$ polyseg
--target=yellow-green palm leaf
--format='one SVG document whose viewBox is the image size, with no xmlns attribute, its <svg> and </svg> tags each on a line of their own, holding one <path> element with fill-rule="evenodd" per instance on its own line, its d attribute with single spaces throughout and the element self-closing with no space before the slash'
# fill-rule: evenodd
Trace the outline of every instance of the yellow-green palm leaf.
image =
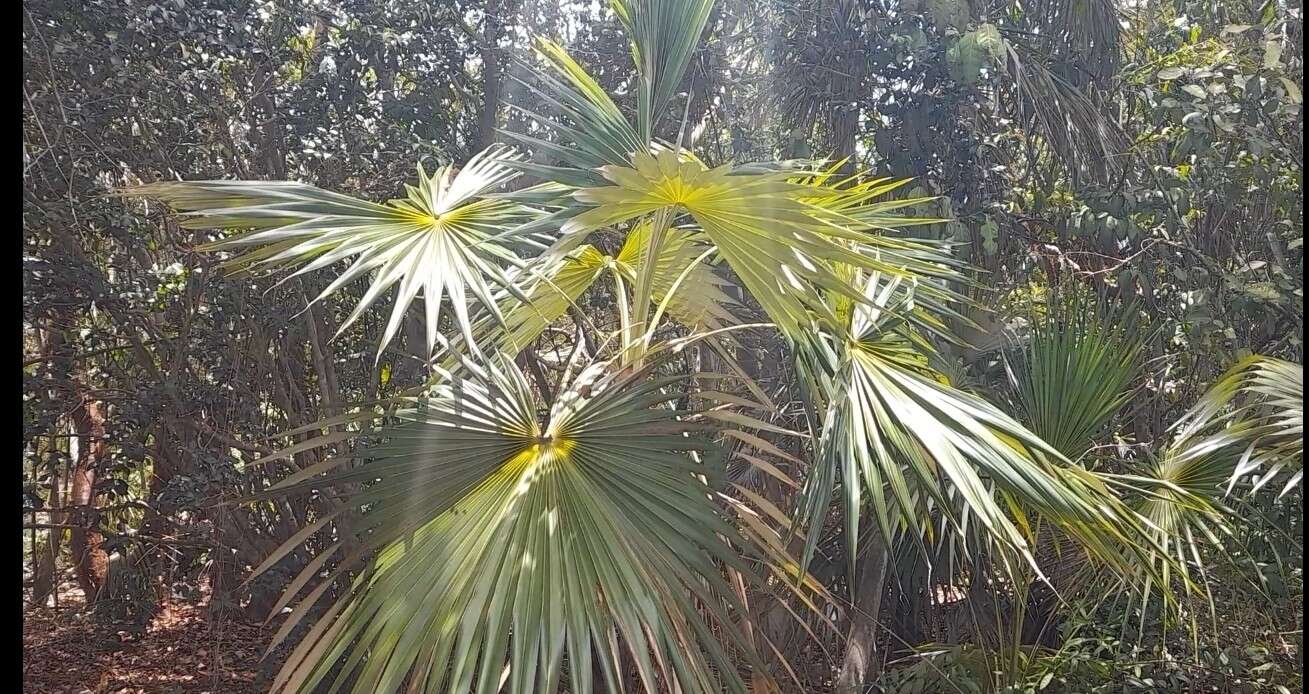
<svg viewBox="0 0 1309 694">
<path fill-rule="evenodd" d="M 498 303 L 503 319 L 498 321 L 485 313 L 474 323 L 474 333 L 485 343 L 495 344 L 497 350 L 514 356 L 527 348 L 555 321 L 562 317 L 592 286 L 608 267 L 607 259 L 591 245 L 585 245 L 540 269 L 533 269 L 534 279 L 524 281 L 526 301 L 507 292 L 500 292 Z M 455 355 L 464 350 L 454 350 Z"/>
<path fill-rule="evenodd" d="M 845 207 L 846 196 L 804 180 L 804 173 L 788 172 L 736 174 L 727 166 L 709 169 L 697 160 L 666 149 L 654 153 L 635 153 L 630 167 L 604 166 L 599 170 L 612 185 L 580 189 L 573 194 L 577 201 L 593 206 L 562 225 L 563 243 L 577 243 L 592 230 L 617 224 L 658 211 L 689 214 L 773 320 L 788 335 L 798 335 L 817 317 L 833 325 L 836 321 L 816 290 L 846 295 L 862 301 L 862 294 L 832 270 L 837 263 L 895 274 L 934 277 L 953 276 L 945 262 L 928 262 L 918 255 L 931 256 L 933 248 L 900 240 L 888 241 Z M 928 297 L 946 293 L 925 289 Z M 887 215 L 881 229 L 895 222 Z M 906 225 L 917 222 L 911 218 L 901 218 Z"/>
<path fill-rule="evenodd" d="M 735 322 L 729 308 L 735 302 L 723 289 L 731 284 L 715 273 L 710 265 L 700 258 L 708 251 L 704 243 L 699 243 L 689 231 L 673 229 L 666 235 L 659 250 L 658 263 L 652 275 L 651 300 L 657 306 L 666 302 L 666 313 L 680 324 L 697 331 L 718 329 Z M 650 223 L 640 223 L 629 232 L 617 257 L 615 267 L 629 283 L 635 284 L 639 273 L 646 263 L 651 227 Z"/>
<path fill-rule="evenodd" d="M 618 691 L 623 673 L 634 672 L 648 691 L 747 691 L 725 649 L 731 647 L 762 668 L 737 624 L 741 608 L 719 568 L 728 565 L 749 576 L 736 531 L 709 497 L 720 475 L 722 452 L 669 404 L 681 396 L 674 379 L 651 379 L 650 369 L 613 372 L 606 363 L 591 366 L 566 388 L 542 421 L 538 399 L 511 359 L 493 356 L 484 367 L 466 363 L 458 375 L 447 374 L 433 392 L 380 432 L 381 443 L 364 451 L 365 465 L 342 469 L 340 459 L 295 474 L 269 492 L 277 494 L 366 482 L 345 504 L 361 513 L 351 541 L 359 553 L 375 555 L 349 591 L 300 643 L 275 683 L 274 691 L 397 691 L 406 680 L 422 691 L 547 693 L 561 690 L 565 660 L 569 692 Z M 291 619 L 299 619 L 323 593 L 315 589 L 300 603 Z M 297 578 L 292 593 L 306 584 Z M 604 684 L 592 679 L 598 668 Z"/>
</svg>

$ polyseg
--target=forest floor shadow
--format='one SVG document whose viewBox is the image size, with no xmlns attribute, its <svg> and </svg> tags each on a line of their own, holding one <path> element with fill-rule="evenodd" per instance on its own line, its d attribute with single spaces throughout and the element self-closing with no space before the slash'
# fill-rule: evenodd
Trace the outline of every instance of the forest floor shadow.
<svg viewBox="0 0 1309 694">
<path fill-rule="evenodd" d="M 143 634 L 135 637 L 100 625 L 84 611 L 81 590 L 66 584 L 60 588 L 59 608 L 25 604 L 23 632 L 23 691 L 45 694 L 248 694 L 266 691 L 268 682 L 260 678 L 260 658 L 272 631 L 262 625 L 229 618 L 213 620 L 203 606 L 176 600 L 153 618 Z"/>
</svg>

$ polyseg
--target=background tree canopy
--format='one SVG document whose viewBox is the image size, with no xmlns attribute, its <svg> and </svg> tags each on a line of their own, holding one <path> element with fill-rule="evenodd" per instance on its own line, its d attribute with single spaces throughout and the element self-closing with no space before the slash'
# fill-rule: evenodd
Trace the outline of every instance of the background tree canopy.
<svg viewBox="0 0 1309 694">
<path fill-rule="evenodd" d="M 386 566 L 418 556 L 472 558 L 430 581 L 452 596 L 418 602 L 472 623 L 509 612 L 462 577 L 521 553 L 576 557 L 563 540 L 493 514 L 495 471 L 582 461 L 563 516 L 643 573 L 610 575 L 600 561 L 494 584 L 516 600 L 504 663 L 524 664 L 517 635 L 556 618 L 524 597 L 568 575 L 568 633 L 613 634 L 609 640 L 543 638 L 540 672 L 506 671 L 504 689 L 543 692 L 551 676 L 567 691 L 747 688 L 752 691 L 1291 692 L 1302 686 L 1302 10 L 1299 3 L 1206 1 L 726 0 L 711 2 L 228 0 L 32 0 L 23 5 L 24 528 L 25 685 L 34 691 L 263 691 L 292 682 L 420 689 L 442 650 L 416 651 L 393 600 L 428 584 Z M 460 537 L 483 512 L 503 523 L 503 547 L 448 555 L 431 538 Z M 491 686 L 503 663 L 475 652 L 454 657 L 445 687 Z M 401 245 L 415 217 L 478 240 L 454 251 Z M 606 607 L 653 598 L 659 616 L 605 616 L 582 585 L 602 585 Z M 341 630 L 306 659 L 339 605 L 378 617 Z M 316 244 L 285 257 L 288 219 L 315 222 Z M 538 452 L 484 464 L 466 451 L 523 445 Z M 178 182 L 300 181 L 301 187 L 182 185 Z M 439 480 L 416 474 L 430 455 L 451 462 Z M 348 251 L 390 264 L 346 271 Z M 432 525 L 411 528 L 428 504 L 444 509 Z M 352 251 L 331 232 L 373 234 Z M 377 579 L 353 604 L 351 580 Z M 609 477 L 621 458 L 645 467 Z M 277 271 L 293 259 L 321 271 Z M 631 523 L 615 531 L 595 508 Z M 317 477 L 345 458 L 360 464 Z"/>
</svg>

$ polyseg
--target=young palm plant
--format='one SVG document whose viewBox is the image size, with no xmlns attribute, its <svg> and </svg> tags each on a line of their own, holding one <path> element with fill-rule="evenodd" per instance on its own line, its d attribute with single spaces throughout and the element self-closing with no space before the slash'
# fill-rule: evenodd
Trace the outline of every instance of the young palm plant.
<svg viewBox="0 0 1309 694">
<path fill-rule="evenodd" d="M 1144 571 L 1132 590 L 1119 590 L 1123 576 L 1105 576 L 1100 566 L 1085 565 L 1065 582 L 1067 589 L 1098 598 L 1107 592 L 1136 598 L 1142 620 L 1152 599 L 1162 598 L 1168 619 L 1189 617 L 1193 634 L 1198 627 L 1195 611 L 1179 599 L 1186 594 L 1209 592 L 1205 555 L 1232 560 L 1233 530 L 1245 517 L 1228 498 L 1236 482 L 1267 466 L 1253 477 L 1248 493 L 1254 493 L 1283 471 L 1291 471 L 1280 494 L 1299 484 L 1302 464 L 1302 366 L 1258 355 L 1241 360 L 1175 424 L 1173 440 L 1155 450 L 1144 448 L 1133 458 L 1094 455 L 1095 437 L 1128 400 L 1141 367 L 1143 336 L 1137 330 L 1136 308 L 1097 304 L 1077 295 L 1057 301 L 1049 316 L 1036 320 L 1031 336 L 1008 367 L 1017 415 L 1069 458 L 1101 457 L 1111 462 L 1093 473 L 1107 485 L 1118 490 L 1155 539 L 1144 559 L 1156 571 Z"/>
<path fill-rule="evenodd" d="M 832 498 L 842 499 L 850 558 L 857 556 L 861 509 L 871 509 L 882 542 L 936 543 L 945 534 L 964 554 L 981 547 L 1011 570 L 1037 565 L 1031 550 L 1033 516 L 1045 520 L 1124 575 L 1152 540 L 1125 505 L 1060 451 L 987 402 L 954 388 L 928 364 L 935 343 L 953 340 L 944 320 L 958 317 L 965 277 L 947 244 L 905 238 L 898 229 L 941 221 L 901 214 L 923 200 L 886 198 L 902 181 L 835 174 L 838 168 L 813 161 L 709 167 L 680 143 L 658 140 L 660 122 L 677 116 L 679 86 L 711 11 L 712 0 L 612 0 L 632 43 L 637 103 L 632 120 L 560 46 L 543 39 L 522 84 L 552 111 L 528 114 L 548 135 L 504 134 L 537 155 L 533 162 L 498 147 L 419 179 L 405 199 L 376 204 L 292 182 L 160 182 L 131 192 L 161 199 L 184 214 L 184 228 L 251 232 L 218 238 L 209 249 L 254 249 L 229 261 L 238 270 L 297 268 L 289 277 L 345 266 L 319 297 L 368 280 L 348 325 L 395 287 L 395 302 L 377 348 L 381 355 L 421 292 L 431 378 L 378 411 L 366 406 L 294 432 L 318 434 L 276 457 L 368 435 L 369 443 L 289 475 L 259 497 L 312 492 L 333 499 L 333 509 L 307 525 L 254 571 L 265 571 L 315 536 L 328 544 L 292 581 L 275 611 L 296 604 L 273 641 L 282 642 L 330 595 L 336 598 L 300 639 L 273 686 L 276 691 L 589 692 L 596 689 L 698 692 L 769 690 L 787 664 L 753 621 L 748 594 L 774 592 L 812 606 L 822 591 L 804 572 Z M 768 501 L 724 480 L 729 455 L 785 478 L 765 457 L 799 460 L 804 438 L 744 412 L 769 409 L 761 389 L 734 365 L 727 340 L 744 328 L 769 329 L 791 350 L 806 386 L 813 455 L 795 525 Z M 602 288 L 613 296 L 618 328 L 580 336 L 556 387 L 523 374 L 515 359 L 557 320 Z M 740 285 L 764 311 L 768 323 L 741 323 L 723 286 Z M 704 344 L 721 369 L 692 368 L 678 357 Z M 587 241 L 601 231 L 624 239 L 617 257 Z M 800 562 L 791 557 L 789 539 L 808 529 Z M 525 174 L 538 182 L 512 191 L 505 186 Z M 791 437 L 786 451 L 761 433 Z"/>
<path fill-rule="evenodd" d="M 1251 357 L 1237 364 L 1176 424 L 1177 436 L 1157 452 L 1139 448 L 1136 457 L 1120 459 L 1097 451 L 1115 447 L 1093 445 L 1130 398 L 1144 364 L 1135 308 L 1097 302 L 1075 288 L 1071 295 L 1057 297 L 1043 315 L 1033 316 L 1030 334 L 1009 349 L 1004 360 L 1010 383 L 1010 411 L 1063 456 L 1093 464 L 1091 478 L 1121 493 L 1131 515 L 1137 516 L 1154 540 L 1129 573 L 1107 572 L 1102 562 L 1087 562 L 1085 552 L 1070 552 L 1067 526 L 1047 522 L 1048 514 L 1038 515 L 1030 528 L 1038 565 L 1049 574 L 1052 590 L 1035 590 L 1031 580 L 1014 581 L 1002 618 L 979 613 L 998 601 L 968 601 L 976 632 L 972 642 L 922 645 L 914 650 L 915 663 L 885 678 L 886 685 L 916 691 L 948 688 L 952 678 L 969 678 L 987 691 L 1009 691 L 1041 677 L 1060 652 L 1040 646 L 1043 634 L 1057 629 L 1060 602 L 1079 598 L 1099 603 L 1107 594 L 1126 601 L 1145 620 L 1148 608 L 1162 599 L 1166 626 L 1188 620 L 1194 638 L 1209 595 L 1208 559 L 1230 560 L 1242 551 L 1234 531 L 1247 516 L 1225 498 L 1233 482 L 1268 464 L 1252 481 L 1251 492 L 1288 467 L 1297 473 L 1301 465 L 1301 366 L 1265 357 Z M 976 563 L 959 571 L 947 555 L 933 559 L 952 581 L 976 581 Z M 914 554 L 898 550 L 901 574 L 924 570 Z M 1282 493 L 1300 481 L 1293 471 Z M 1133 610 L 1123 609 L 1125 628 Z M 975 538 L 965 537 L 958 542 L 976 544 Z"/>
</svg>

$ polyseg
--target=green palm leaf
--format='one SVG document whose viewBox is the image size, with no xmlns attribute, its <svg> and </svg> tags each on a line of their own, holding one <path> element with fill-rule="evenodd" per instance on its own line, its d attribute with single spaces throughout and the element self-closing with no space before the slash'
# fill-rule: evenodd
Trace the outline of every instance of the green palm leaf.
<svg viewBox="0 0 1309 694">
<path fill-rule="evenodd" d="M 515 77 L 528 91 L 553 108 L 555 118 L 550 118 L 511 104 L 512 108 L 550 127 L 559 139 L 553 142 L 511 131 L 502 131 L 506 136 L 530 146 L 535 153 L 553 158 L 559 164 L 547 165 L 518 162 L 513 166 L 533 173 L 544 179 L 571 186 L 595 185 L 601 181 L 594 170 L 600 166 L 624 164 L 632 152 L 645 150 L 649 145 L 639 137 L 613 101 L 589 73 L 558 45 L 544 38 L 537 38 L 535 45 L 537 54 L 547 64 L 548 71 L 525 66 L 528 77 Z"/>
<path fill-rule="evenodd" d="M 1005 360 L 1021 417 L 1031 430 L 1069 459 L 1076 459 L 1086 452 L 1094 436 L 1130 397 L 1130 384 L 1138 370 L 1142 339 L 1133 330 L 1132 309 L 1110 310 L 1079 298 L 1060 304 L 1052 315 L 1035 321 L 1030 338 L 1014 360 Z"/>
<path fill-rule="evenodd" d="M 669 102 L 677 90 L 714 5 L 714 0 L 611 0 L 611 5 L 631 37 L 633 57 L 640 83 L 637 112 L 638 129 L 644 142 L 649 143 L 655 126 Z"/>
<path fill-rule="evenodd" d="M 559 141 L 555 142 L 511 132 L 504 134 L 556 160 L 560 165 L 524 163 L 518 165 L 546 179 L 576 186 L 595 185 L 593 170 L 602 165 L 624 165 L 631 154 L 648 151 L 653 142 L 653 129 L 679 86 L 713 7 L 714 0 L 611 0 L 611 5 L 630 36 L 638 84 L 637 125 L 634 129 L 593 77 L 558 45 L 542 37 L 536 40 L 536 51 L 550 69 L 542 70 L 526 65 L 528 78 L 515 77 L 526 89 L 553 108 L 555 119 L 514 106 L 517 110 L 553 129 Z"/>
<path fill-rule="evenodd" d="M 1009 111 L 1032 132 L 1040 136 L 1053 154 L 1072 172 L 1088 172 L 1096 180 L 1106 180 L 1122 170 L 1122 154 L 1132 144 L 1117 122 L 1106 115 L 1106 109 L 1095 101 L 1096 93 L 1091 87 L 1079 88 L 1042 62 L 1041 54 L 1021 44 L 1005 40 L 1002 55 L 997 61 L 999 69 L 1007 76 L 1006 89 L 1009 97 L 1006 101 Z M 1089 5 L 1100 5 L 1099 0 L 1092 0 Z"/>
<path fill-rule="evenodd" d="M 1175 455 L 1187 457 L 1206 456 L 1215 458 L 1228 468 L 1227 491 L 1231 490 L 1238 480 L 1266 466 L 1266 470 L 1254 480 L 1253 491 L 1257 491 L 1284 470 L 1292 471 L 1280 494 L 1285 493 L 1301 482 L 1303 471 L 1303 366 L 1275 358 L 1254 355 L 1241 360 L 1213 385 L 1176 425 Z"/>
<path fill-rule="evenodd" d="M 863 301 L 863 295 L 832 268 L 839 263 L 892 274 L 928 277 L 954 277 L 946 258 L 926 245 L 883 237 L 878 230 L 921 222 L 917 219 L 878 214 L 875 223 L 859 220 L 852 201 L 866 202 L 867 189 L 832 189 L 811 181 L 815 174 L 789 171 L 736 175 L 727 166 L 709 169 L 697 160 L 664 148 L 655 154 L 635 153 L 631 167 L 605 166 L 599 169 L 612 186 L 579 189 L 573 196 L 580 202 L 594 206 L 563 224 L 561 242 L 579 243 L 589 232 L 656 212 L 688 213 L 781 330 L 795 336 L 809 327 L 814 316 L 832 323 L 836 320 L 815 289 Z M 926 305 L 951 294 L 944 287 L 924 286 L 922 292 Z"/>
<path fill-rule="evenodd" d="M 364 483 L 346 504 L 363 512 L 348 544 L 376 557 L 291 656 L 273 688 L 286 691 L 396 691 L 406 682 L 420 691 L 558 692 L 566 668 L 569 692 L 594 692 L 593 667 L 602 673 L 604 689 L 617 692 L 624 672 L 636 673 L 647 691 L 747 691 L 726 651 L 730 647 L 761 668 L 736 623 L 741 609 L 718 567 L 724 565 L 749 573 L 734 549 L 739 536 L 708 496 L 719 473 L 721 452 L 667 403 L 679 397 L 672 379 L 649 379 L 649 369 L 608 373 L 603 363 L 584 371 L 558 399 L 545 422 L 538 421 L 539 402 L 510 358 L 493 357 L 485 368 L 467 362 L 459 375 L 447 374 L 435 390 L 382 432 L 382 442 L 365 452 L 366 464 L 315 476 L 343 460 L 298 473 L 275 487 L 272 494 Z M 301 615 L 323 594 L 315 590 L 296 609 Z"/>
<path fill-rule="evenodd" d="M 797 344 L 798 365 L 820 418 L 821 433 L 814 467 L 801 494 L 800 514 L 808 528 L 820 527 L 836 489 L 842 489 L 849 558 L 856 557 L 862 506 L 870 505 L 883 536 L 892 544 L 906 533 L 916 539 L 933 536 L 932 519 L 937 514 L 964 535 L 971 525 L 1000 549 L 1016 554 L 1035 567 L 1024 517 L 1012 515 L 1022 506 L 1033 510 L 1075 539 L 1098 558 L 1127 575 L 1145 537 L 1130 511 L 1088 472 L 1073 466 L 1055 449 L 985 400 L 950 387 L 928 365 L 921 338 L 916 337 L 903 306 L 912 301 L 912 293 L 899 278 L 888 279 L 875 273 L 866 280 L 867 302 L 855 304 L 844 337 L 821 335 Z M 811 532 L 804 559 L 807 563 L 817 538 Z"/>
<path fill-rule="evenodd" d="M 1189 593 L 1197 585 L 1209 588 L 1202 548 L 1216 548 L 1218 556 L 1235 563 L 1228 547 L 1234 538 L 1232 527 L 1243 519 L 1221 498 L 1241 479 L 1267 464 L 1270 468 L 1254 479 L 1251 492 L 1259 490 L 1285 468 L 1295 470 L 1281 491 L 1283 495 L 1300 482 L 1302 471 L 1302 366 L 1258 355 L 1241 360 L 1200 398 L 1196 405 L 1173 426 L 1177 432 L 1173 443 L 1157 456 L 1147 453 L 1143 465 L 1126 460 L 1128 471 L 1120 474 L 1101 473 L 1097 476 L 1132 495 L 1132 508 L 1143 520 L 1151 539 L 1144 558 L 1151 571 L 1137 587 L 1142 604 L 1147 604 L 1156 587 L 1167 601 L 1172 581 L 1177 578 Z"/>
<path fill-rule="evenodd" d="M 516 291 L 505 271 L 519 262 L 505 233 L 535 214 L 531 209 L 511 201 L 478 197 L 518 175 L 506 164 L 514 158 L 502 150 L 488 150 L 472 158 L 461 170 L 447 165 L 428 177 L 420 165 L 418 186 L 407 186 L 408 198 L 377 204 L 293 182 L 192 181 L 155 183 L 129 190 L 128 194 L 158 198 L 183 213 L 182 227 L 200 229 L 255 229 L 252 233 L 222 240 L 202 247 L 207 250 L 257 248 L 231 261 L 227 267 L 248 270 L 301 266 L 290 278 L 353 259 L 348 268 L 334 279 L 314 301 L 319 301 L 358 277 L 371 276 L 369 288 L 339 330 L 345 330 L 392 286 L 399 284 L 397 297 L 378 349 L 378 356 L 399 329 L 404 313 L 421 290 L 424 299 L 428 348 L 437 343 L 441 305 L 446 298 L 465 337 L 471 333 L 468 304 L 474 300 L 499 315 L 492 291 L 497 287 Z"/>
<path fill-rule="evenodd" d="M 1109 483 L 1135 495 L 1131 506 L 1145 521 L 1154 542 L 1154 550 L 1146 557 L 1156 576 L 1147 578 L 1138 588 L 1141 602 L 1148 605 L 1154 587 L 1163 592 L 1166 599 L 1174 574 L 1189 591 L 1196 583 L 1191 568 L 1204 572 L 1206 566 L 1200 555 L 1202 545 L 1223 547 L 1219 535 L 1230 535 L 1230 521 L 1234 518 L 1232 510 L 1222 504 L 1219 493 L 1226 470 L 1220 459 L 1208 456 L 1198 449 L 1183 451 L 1172 449 L 1158 457 L 1147 455 L 1144 469 L 1134 473 L 1102 476 Z M 1200 584 L 1208 586 L 1202 574 Z"/>
</svg>

